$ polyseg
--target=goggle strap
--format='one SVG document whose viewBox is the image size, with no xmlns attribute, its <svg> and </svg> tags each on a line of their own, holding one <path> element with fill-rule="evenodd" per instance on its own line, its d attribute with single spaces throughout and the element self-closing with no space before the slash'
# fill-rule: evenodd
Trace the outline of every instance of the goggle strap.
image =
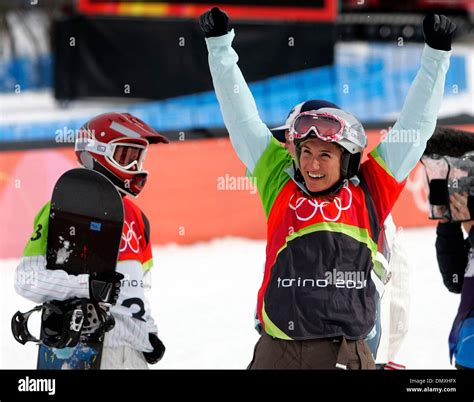
<svg viewBox="0 0 474 402">
<path fill-rule="evenodd" d="M 104 156 L 109 155 L 112 151 L 112 147 L 105 143 L 100 142 L 94 139 L 86 138 L 81 138 L 76 141 L 75 148 L 76 151 L 87 151 L 95 153 Z"/>
</svg>

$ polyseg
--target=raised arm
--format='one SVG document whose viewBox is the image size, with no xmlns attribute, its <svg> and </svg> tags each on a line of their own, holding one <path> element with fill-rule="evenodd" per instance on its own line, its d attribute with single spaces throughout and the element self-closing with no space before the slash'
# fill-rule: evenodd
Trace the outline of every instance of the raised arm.
<svg viewBox="0 0 474 402">
<path fill-rule="evenodd" d="M 233 146 L 238 156 L 252 173 L 256 163 L 271 140 L 272 136 L 266 125 L 261 120 L 253 97 L 237 64 L 239 57 L 231 45 L 235 35 L 233 29 L 228 33 L 229 21 L 227 15 L 216 7 L 201 16 L 200 23 L 206 37 L 206 42 L 209 54 L 209 65 L 217 98 L 219 102 L 222 115 Z"/>
<path fill-rule="evenodd" d="M 382 158 L 388 169 L 399 182 L 403 181 L 421 158 L 427 142 L 433 133 L 436 125 L 437 116 L 443 97 L 446 73 L 449 67 L 449 63 L 452 35 L 456 27 L 446 16 L 429 15 L 424 19 L 423 26 L 426 44 L 423 50 L 420 69 L 410 89 L 399 118 L 384 140 L 378 145 L 378 153 Z"/>
</svg>

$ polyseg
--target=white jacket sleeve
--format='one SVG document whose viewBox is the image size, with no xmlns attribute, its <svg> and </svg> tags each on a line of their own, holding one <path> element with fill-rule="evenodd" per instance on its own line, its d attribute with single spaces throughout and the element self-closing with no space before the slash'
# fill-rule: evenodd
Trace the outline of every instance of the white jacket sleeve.
<svg viewBox="0 0 474 402">
<path fill-rule="evenodd" d="M 272 134 L 259 116 L 255 101 L 245 80 L 237 64 L 239 57 L 231 45 L 235 35 L 233 29 L 225 35 L 217 37 L 205 38 L 209 55 L 208 60 L 216 95 L 220 106 L 225 125 L 229 133 L 231 142 L 239 158 L 252 173 L 258 160 L 270 142 Z"/>
<path fill-rule="evenodd" d="M 70 275 L 62 270 L 50 270 L 46 268 L 46 257 L 43 255 L 36 256 L 23 256 L 19 264 L 16 269 L 14 283 L 16 292 L 22 296 L 36 303 L 43 303 L 50 300 L 65 300 L 76 297 L 81 298 L 89 298 L 89 274 L 75 275 Z"/>
<path fill-rule="evenodd" d="M 390 307 L 390 327 L 389 336 L 388 359 L 394 361 L 398 352 L 408 331 L 410 299 L 409 276 L 410 278 L 409 264 L 405 247 L 404 245 L 405 241 L 402 229 L 399 229 L 394 239 L 392 249 L 392 254 L 390 263 L 390 267 L 392 271 Z"/>
<path fill-rule="evenodd" d="M 150 303 L 146 294 L 150 292 L 151 288 L 151 270 L 147 270 L 143 277 L 144 287 L 144 294 L 145 292 L 144 300 L 146 315 L 145 313 L 145 318 L 147 325 L 148 329 L 148 333 L 158 333 L 158 329 L 156 324 L 152 316 L 151 311 L 151 307 Z"/>
<path fill-rule="evenodd" d="M 434 132 L 438 113 L 443 98 L 446 74 L 449 67 L 451 51 L 434 50 L 425 44 L 422 55 L 420 68 L 410 88 L 399 117 L 397 121 L 384 140 L 378 145 L 378 151 L 389 170 L 398 182 L 403 182 L 422 156 L 427 142 Z"/>
</svg>

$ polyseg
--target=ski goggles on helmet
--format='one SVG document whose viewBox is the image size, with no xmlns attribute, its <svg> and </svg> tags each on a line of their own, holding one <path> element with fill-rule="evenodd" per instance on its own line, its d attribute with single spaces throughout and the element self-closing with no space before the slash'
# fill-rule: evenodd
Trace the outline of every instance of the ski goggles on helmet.
<svg viewBox="0 0 474 402">
<path fill-rule="evenodd" d="M 112 160 L 122 168 L 126 170 L 141 170 L 143 160 L 145 153 L 145 147 L 139 145 L 123 144 L 125 145 L 116 144 L 113 151 Z"/>
<path fill-rule="evenodd" d="M 308 112 L 303 112 L 296 116 L 290 127 L 290 135 L 295 140 L 301 140 L 307 137 L 313 132 L 316 136 L 316 137 L 324 141 L 331 142 L 336 142 L 348 136 L 349 126 L 346 121 L 339 117 L 328 113 L 319 113 L 315 111 L 306 111 Z"/>
<path fill-rule="evenodd" d="M 82 138 L 76 141 L 75 151 L 88 151 L 96 154 L 105 156 L 110 163 L 120 170 L 127 172 L 131 172 L 142 171 L 148 143 L 145 139 L 140 139 L 144 144 L 132 143 L 127 143 L 122 139 L 118 139 L 117 142 L 103 143 L 91 138 Z"/>
</svg>

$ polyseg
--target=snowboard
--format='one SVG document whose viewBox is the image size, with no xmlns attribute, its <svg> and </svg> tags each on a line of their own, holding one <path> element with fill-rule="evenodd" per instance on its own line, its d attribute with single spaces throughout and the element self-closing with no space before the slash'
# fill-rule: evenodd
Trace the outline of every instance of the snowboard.
<svg viewBox="0 0 474 402">
<path fill-rule="evenodd" d="M 52 195 L 47 243 L 47 269 L 55 270 L 60 269 L 75 275 L 114 271 L 116 266 L 123 227 L 124 215 L 122 197 L 110 180 L 100 173 L 89 169 L 77 168 L 68 171 L 61 176 L 56 184 Z M 40 342 L 37 364 L 37 369 L 68 369 L 87 370 L 100 368 L 104 334 L 95 332 L 87 328 L 94 327 L 97 317 L 91 304 L 86 304 L 87 313 L 84 314 L 84 324 L 79 343 L 74 347 L 52 348 Z"/>
</svg>

